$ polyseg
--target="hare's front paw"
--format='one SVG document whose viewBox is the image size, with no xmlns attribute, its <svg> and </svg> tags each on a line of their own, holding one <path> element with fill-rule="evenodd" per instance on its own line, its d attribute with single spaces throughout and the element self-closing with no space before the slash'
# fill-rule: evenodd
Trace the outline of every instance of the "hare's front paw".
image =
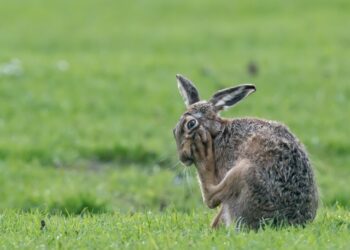
<svg viewBox="0 0 350 250">
<path fill-rule="evenodd" d="M 215 160 L 213 148 L 212 143 L 213 145 L 212 139 L 210 133 L 206 130 L 204 128 L 200 127 L 194 137 L 194 142 L 192 146 L 192 149 L 195 162 L 199 171 L 213 172 L 215 169 Z"/>
</svg>

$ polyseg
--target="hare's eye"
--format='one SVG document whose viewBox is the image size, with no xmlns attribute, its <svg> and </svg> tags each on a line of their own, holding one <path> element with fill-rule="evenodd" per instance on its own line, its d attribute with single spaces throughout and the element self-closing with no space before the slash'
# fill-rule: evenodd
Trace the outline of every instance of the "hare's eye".
<svg viewBox="0 0 350 250">
<path fill-rule="evenodd" d="M 197 124 L 197 121 L 194 119 L 190 120 L 187 124 L 187 129 L 190 130 L 194 128 Z"/>
</svg>

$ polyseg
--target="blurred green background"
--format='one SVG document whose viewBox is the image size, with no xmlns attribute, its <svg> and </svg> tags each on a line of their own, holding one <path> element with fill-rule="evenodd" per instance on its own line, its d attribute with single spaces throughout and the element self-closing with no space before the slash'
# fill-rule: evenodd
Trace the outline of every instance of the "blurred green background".
<svg viewBox="0 0 350 250">
<path fill-rule="evenodd" d="M 78 214 L 88 210 L 92 213 L 119 211 L 124 212 L 176 210 L 186 213 L 198 209 L 204 209 L 193 168 L 185 168 L 178 162 L 175 144 L 171 131 L 185 107 L 176 87 L 175 74 L 182 73 L 194 81 L 204 99 L 209 98 L 216 90 L 245 82 L 255 83 L 258 91 L 236 107 L 221 114 L 226 117 L 254 116 L 281 121 L 289 126 L 307 147 L 314 166 L 321 192 L 322 207 L 350 207 L 349 169 L 350 165 L 349 117 L 350 79 L 350 44 L 349 21 L 350 5 L 348 1 L 198 1 L 140 1 L 83 1 L 1 0 L 0 5 L 0 210 L 12 209 L 28 210 L 41 209 L 49 213 Z"/>
</svg>

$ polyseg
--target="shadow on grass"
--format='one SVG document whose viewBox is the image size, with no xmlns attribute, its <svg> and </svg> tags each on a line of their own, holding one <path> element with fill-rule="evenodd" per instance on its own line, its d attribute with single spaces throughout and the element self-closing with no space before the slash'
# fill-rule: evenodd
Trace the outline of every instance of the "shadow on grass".
<svg viewBox="0 0 350 250">
<path fill-rule="evenodd" d="M 120 165 L 127 164 L 133 164 L 145 166 L 149 165 L 168 166 L 175 162 L 169 157 L 162 157 L 156 152 L 147 149 L 143 146 L 139 145 L 133 146 L 128 146 L 116 144 L 111 147 L 102 147 L 71 149 L 78 151 L 76 157 L 67 159 L 57 156 L 46 149 L 35 148 L 29 149 L 22 149 L 18 151 L 14 151 L 0 148 L 0 160 L 5 160 L 10 158 L 21 159 L 27 162 L 37 161 L 44 165 L 52 165 L 61 167 L 74 165 L 75 162 L 82 161 L 87 161 L 105 163 L 116 162 Z"/>
<path fill-rule="evenodd" d="M 102 201 L 98 201 L 98 199 L 92 195 L 88 193 L 82 193 L 66 197 L 61 200 L 55 200 L 51 201 L 44 205 L 42 201 L 34 199 L 28 199 L 23 203 L 22 210 L 28 212 L 36 210 L 43 211 L 49 214 L 54 215 L 62 215 L 66 216 L 73 215 L 96 214 L 99 214 L 108 212 L 107 202 Z"/>
<path fill-rule="evenodd" d="M 143 146 L 139 145 L 132 147 L 117 144 L 112 147 L 108 147 L 104 148 L 100 147 L 91 149 L 81 149 L 83 158 L 93 159 L 102 162 L 117 162 L 125 164 L 132 163 L 146 165 L 155 165 L 153 164 L 161 165 L 165 165 L 171 162 L 171 160 L 167 158 L 162 159 L 156 152 L 145 149 Z"/>
</svg>

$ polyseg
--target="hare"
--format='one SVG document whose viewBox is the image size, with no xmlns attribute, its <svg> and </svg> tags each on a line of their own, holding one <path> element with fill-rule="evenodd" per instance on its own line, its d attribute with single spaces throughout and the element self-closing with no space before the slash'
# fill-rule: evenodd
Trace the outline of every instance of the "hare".
<svg viewBox="0 0 350 250">
<path fill-rule="evenodd" d="M 220 117 L 218 112 L 234 105 L 256 90 L 254 85 L 246 84 L 217 91 L 209 101 L 200 101 L 198 91 L 191 81 L 180 75 L 176 75 L 179 90 L 186 104 L 187 110 L 181 117 L 173 131 L 177 146 L 180 161 L 187 166 L 195 164 L 197 171 L 204 203 L 211 209 L 221 205 L 218 215 L 214 219 L 211 226 L 215 228 L 224 223 L 227 227 L 234 222 L 256 230 L 267 222 L 273 225 L 301 225 L 314 220 L 318 206 L 318 192 L 313 171 L 305 148 L 286 126 L 278 122 L 252 118 L 226 119 Z"/>
</svg>

